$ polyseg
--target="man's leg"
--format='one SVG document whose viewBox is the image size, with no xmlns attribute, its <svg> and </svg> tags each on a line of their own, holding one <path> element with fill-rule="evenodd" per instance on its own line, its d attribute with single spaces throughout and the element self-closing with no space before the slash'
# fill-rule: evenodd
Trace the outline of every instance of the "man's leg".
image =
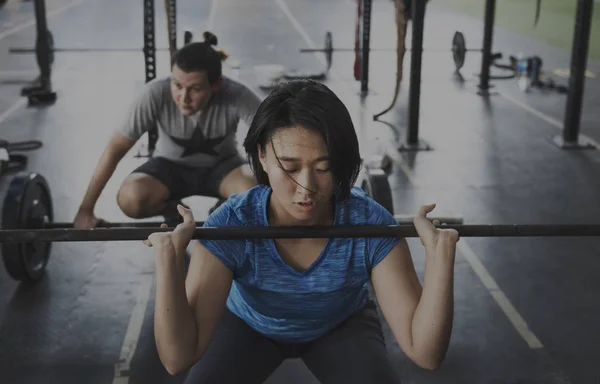
<svg viewBox="0 0 600 384">
<path fill-rule="evenodd" d="M 175 199 L 181 198 L 187 188 L 185 178 L 180 177 L 180 173 L 175 165 L 164 159 L 158 158 L 152 158 L 132 172 L 123 182 L 117 194 L 117 201 L 119 206 L 127 216 L 138 219 L 161 215 L 170 216 L 177 213 Z"/>
<path fill-rule="evenodd" d="M 316 341 L 308 352 L 302 358 L 306 365 L 322 384 L 345 384 L 362 383 L 399 384 L 400 381 L 387 353 L 380 321 L 374 303 L 370 301 L 366 307 L 354 314 L 341 325 Z"/>
<path fill-rule="evenodd" d="M 233 194 L 240 193 L 250 189 L 258 184 L 249 166 L 244 163 L 229 171 L 221 181 L 219 185 L 219 192 L 222 197 L 227 198 Z"/>
<path fill-rule="evenodd" d="M 284 356 L 274 342 L 250 328 L 244 321 L 233 314 L 226 308 L 215 333 L 207 350 L 201 359 L 189 371 L 184 384 L 206 384 L 210 383 L 229 384 L 259 384 L 264 382 L 277 368 L 284 361 Z"/>
<path fill-rule="evenodd" d="M 243 192 L 254 187 L 257 183 L 250 168 L 245 160 L 238 155 L 228 158 L 215 165 L 210 171 L 207 178 L 198 179 L 198 193 L 203 195 L 216 197 L 220 199 L 225 200 L 233 194 Z"/>
<path fill-rule="evenodd" d="M 228 199 L 233 194 L 243 192 L 252 188 L 257 184 L 253 174 L 246 161 L 239 156 L 236 155 L 220 162 L 211 169 L 207 178 L 197 178 L 198 186 L 196 190 L 199 195 L 214 197 L 218 199 L 217 203 L 209 211 L 209 215 L 224 201 Z"/>
</svg>

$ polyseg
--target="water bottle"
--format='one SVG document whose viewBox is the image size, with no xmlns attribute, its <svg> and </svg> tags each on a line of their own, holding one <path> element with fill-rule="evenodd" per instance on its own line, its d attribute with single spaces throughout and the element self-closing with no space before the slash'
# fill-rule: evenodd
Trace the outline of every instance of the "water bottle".
<svg viewBox="0 0 600 384">
<path fill-rule="evenodd" d="M 521 91 L 525 92 L 529 90 L 531 84 L 530 79 L 528 75 L 528 61 L 521 52 L 517 57 L 517 66 L 516 73 L 517 83 Z"/>
</svg>

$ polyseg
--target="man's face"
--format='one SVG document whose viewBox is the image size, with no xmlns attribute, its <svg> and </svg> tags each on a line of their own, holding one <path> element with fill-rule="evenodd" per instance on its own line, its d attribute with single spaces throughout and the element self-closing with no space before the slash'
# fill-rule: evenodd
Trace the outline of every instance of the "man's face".
<svg viewBox="0 0 600 384">
<path fill-rule="evenodd" d="M 218 88 L 220 81 L 212 85 L 209 82 L 205 71 L 199 72 L 185 72 L 176 65 L 174 65 L 172 70 L 171 91 L 172 98 L 182 114 L 187 116 L 195 113 L 204 108 L 210 100 L 213 94 Z"/>
</svg>

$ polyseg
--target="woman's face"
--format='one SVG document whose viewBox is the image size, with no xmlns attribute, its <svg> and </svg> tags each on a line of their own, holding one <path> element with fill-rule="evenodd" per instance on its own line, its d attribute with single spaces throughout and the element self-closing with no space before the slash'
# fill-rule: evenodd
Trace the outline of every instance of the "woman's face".
<svg viewBox="0 0 600 384">
<path fill-rule="evenodd" d="M 279 128 L 262 151 L 259 151 L 261 164 L 268 177 L 272 190 L 271 203 L 272 213 L 278 223 L 316 224 L 329 221 L 332 215 L 331 206 L 331 199 L 333 195 L 335 182 L 330 167 L 327 148 L 322 137 L 318 132 L 301 127 Z"/>
</svg>

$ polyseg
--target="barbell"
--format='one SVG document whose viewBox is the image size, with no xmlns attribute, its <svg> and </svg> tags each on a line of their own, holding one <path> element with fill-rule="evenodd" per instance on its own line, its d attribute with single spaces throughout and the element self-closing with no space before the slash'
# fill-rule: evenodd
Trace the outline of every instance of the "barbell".
<svg viewBox="0 0 600 384">
<path fill-rule="evenodd" d="M 94 229 L 73 229 L 73 223 L 59 223 L 53 221 L 54 211 L 51 192 L 47 181 L 41 174 L 22 172 L 16 174 L 8 185 L 2 208 L 2 224 L 0 232 L 0 246 L 5 267 L 11 277 L 17 280 L 29 283 L 34 283 L 43 277 L 50 255 L 53 242 L 121 241 L 146 239 L 151 233 L 172 230 L 174 227 L 160 228 L 161 222 L 105 223 Z M 275 227 L 273 228 L 197 228 L 193 238 L 236 239 L 274 237 L 292 238 L 305 237 L 362 237 L 375 235 L 377 227 L 364 228 L 365 232 L 359 227 Z M 382 196 L 382 205 L 393 213 L 393 207 L 386 174 L 378 171 L 373 167 L 369 167 L 363 178 L 368 181 L 362 183 L 363 188 L 370 192 L 375 200 Z M 464 220 L 459 216 L 433 217 L 429 219 L 449 224 L 460 224 Z M 399 224 L 406 225 L 412 223 L 413 218 L 409 215 L 394 215 Z M 196 222 L 196 227 L 202 227 L 204 222 Z"/>
<path fill-rule="evenodd" d="M 450 51 L 452 53 L 456 69 L 459 70 L 463 67 L 467 52 L 482 52 L 484 49 L 468 49 L 466 46 L 466 40 L 464 35 L 461 31 L 456 31 L 453 36 Z M 327 31 L 325 35 L 324 44 L 324 48 L 305 48 L 299 49 L 300 53 L 317 52 L 323 52 L 325 55 L 328 69 L 331 67 L 333 52 L 361 52 L 361 48 L 335 48 L 333 44 L 333 39 L 331 31 Z M 396 48 L 371 48 L 369 52 L 378 52 L 376 51 L 391 52 L 396 51 Z M 448 52 L 448 49 L 424 49 L 425 52 Z M 407 51 L 411 51 L 411 49 L 407 49 Z"/>
<path fill-rule="evenodd" d="M 54 39 L 51 32 L 47 30 L 47 37 L 48 47 L 41 47 L 39 44 L 34 48 L 15 47 L 9 49 L 9 53 L 14 54 L 26 54 L 37 53 L 38 51 L 43 49 L 50 54 L 50 62 L 53 63 L 53 53 L 70 53 L 93 52 L 143 52 L 145 48 L 141 47 L 137 48 L 129 47 L 124 48 L 112 47 L 69 47 L 63 48 L 54 46 Z M 184 46 L 193 41 L 193 35 L 191 31 L 186 30 L 184 33 Z M 158 47 L 153 49 L 156 51 L 170 51 L 170 47 Z"/>
<path fill-rule="evenodd" d="M 107 226 L 91 229 L 74 229 L 72 223 L 55 223 L 51 192 L 48 184 L 44 177 L 37 173 L 18 173 L 9 184 L 3 204 L 2 219 L 2 228 L 0 232 L 0 242 L 4 264 L 11 278 L 25 282 L 34 283 L 43 278 L 53 242 L 126 241 L 147 239 L 150 234 L 157 232 L 173 231 L 173 227 L 161 228 L 159 222 L 115 223 Z M 395 216 L 398 225 L 287 226 L 261 227 L 202 227 L 203 222 L 197 222 L 192 238 L 228 240 L 274 238 L 326 238 L 419 237 L 413 222 L 413 216 Z M 542 236 L 561 237 L 600 236 L 600 224 L 550 225 L 535 224 L 465 225 L 462 218 L 429 217 L 430 220 L 438 220 L 442 223 L 436 227 L 456 229 L 461 237 L 538 237 Z"/>
</svg>

